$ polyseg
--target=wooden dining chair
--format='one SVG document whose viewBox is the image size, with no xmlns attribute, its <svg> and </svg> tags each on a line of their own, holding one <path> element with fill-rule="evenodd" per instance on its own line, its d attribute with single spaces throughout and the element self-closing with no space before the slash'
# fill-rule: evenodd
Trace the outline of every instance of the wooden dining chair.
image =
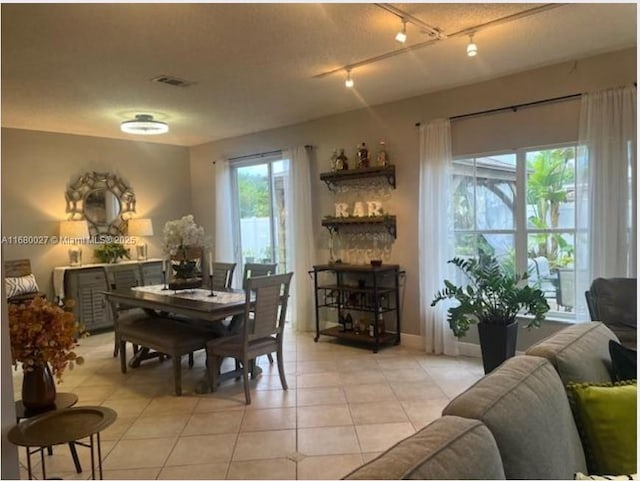
<svg viewBox="0 0 640 481">
<path fill-rule="evenodd" d="M 207 367 L 209 384 L 212 391 L 217 391 L 217 383 L 218 371 L 224 357 L 231 357 L 241 362 L 242 366 L 244 387 L 246 404 L 251 404 L 250 388 L 248 376 L 252 360 L 261 355 L 276 352 L 278 368 L 281 384 L 284 390 L 288 389 L 284 371 L 283 352 L 283 338 L 285 321 L 290 285 L 293 273 L 260 277 L 248 279 L 245 291 L 245 307 L 244 318 L 249 322 L 244 322 L 240 334 L 214 339 L 207 342 Z"/>
<path fill-rule="evenodd" d="M 234 271 L 237 263 L 225 263 L 217 262 L 213 264 L 213 271 L 209 274 L 213 277 L 211 277 L 211 281 L 212 285 L 210 287 L 213 289 L 226 289 L 231 287 L 232 280 Z"/>
<path fill-rule="evenodd" d="M 123 264 L 119 265 L 109 265 L 106 269 L 109 287 L 110 290 L 125 289 L 142 285 L 142 273 L 139 265 L 135 264 Z M 147 317 L 143 310 L 139 308 L 135 308 L 115 302 L 111 302 L 111 306 L 114 328 L 114 348 L 113 357 L 117 357 L 119 352 L 120 344 L 120 340 L 119 336 L 120 326 L 127 323 L 136 322 Z M 138 346 L 133 345 L 134 354 L 138 351 Z"/>
</svg>

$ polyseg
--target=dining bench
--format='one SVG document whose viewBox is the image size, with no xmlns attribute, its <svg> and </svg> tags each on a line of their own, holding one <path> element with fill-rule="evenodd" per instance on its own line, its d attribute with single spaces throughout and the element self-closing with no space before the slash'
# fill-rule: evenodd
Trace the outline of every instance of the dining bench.
<svg viewBox="0 0 640 481">
<path fill-rule="evenodd" d="M 177 321 L 167 317 L 163 317 L 150 314 L 147 318 L 139 319 L 133 323 L 122 324 L 119 328 L 120 356 L 122 374 L 127 372 L 127 363 L 125 346 L 127 341 L 171 356 L 173 364 L 175 393 L 179 397 L 182 393 L 181 381 L 182 357 L 200 349 L 205 349 L 208 340 L 217 337 L 215 333 Z"/>
</svg>

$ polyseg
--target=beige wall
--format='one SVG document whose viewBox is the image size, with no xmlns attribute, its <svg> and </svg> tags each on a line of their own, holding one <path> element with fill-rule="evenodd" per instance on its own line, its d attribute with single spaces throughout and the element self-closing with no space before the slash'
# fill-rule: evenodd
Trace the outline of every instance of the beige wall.
<svg viewBox="0 0 640 481">
<path fill-rule="evenodd" d="M 136 217 L 150 217 L 153 221 L 155 237 L 147 239 L 150 257 L 160 256 L 162 246 L 162 229 L 165 222 L 191 212 L 191 193 L 188 148 L 147 143 L 2 128 L 2 236 L 38 235 L 58 236 L 59 221 L 67 218 L 64 193 L 71 178 L 87 171 L 116 173 L 128 182 L 136 195 Z M 24 246 L 4 244 L 4 259 L 29 258 L 41 290 L 52 294 L 52 267 L 68 265 L 67 247 L 62 245 L 28 245 Z M 95 262 L 92 257 L 92 247 L 84 247 L 83 263 Z M 131 248 L 131 255 L 135 259 L 135 248 Z"/>
<path fill-rule="evenodd" d="M 297 145 L 310 144 L 316 146 L 316 160 L 311 169 L 313 180 L 312 191 L 316 236 L 319 259 L 326 259 L 326 236 L 320 226 L 321 217 L 332 212 L 333 200 L 325 185 L 319 179 L 319 173 L 328 170 L 330 156 L 333 148 L 345 147 L 351 158 L 357 144 L 363 141 L 374 148 L 381 139 L 386 140 L 392 161 L 397 167 L 397 189 L 384 207 L 398 216 L 398 236 L 391 258 L 407 270 L 403 333 L 421 334 L 418 309 L 418 240 L 417 217 L 419 154 L 419 134 L 414 123 L 472 112 L 632 83 L 636 80 L 636 50 L 630 49 L 622 51 L 542 68 L 472 85 L 429 94 L 378 106 L 349 112 L 291 126 L 205 144 L 191 149 L 191 174 L 194 214 L 203 221 L 208 232 L 213 232 L 215 177 L 212 163 L 216 159 L 279 149 Z M 453 122 L 452 129 L 454 155 L 520 148 L 577 140 L 579 109 L 579 100 Z"/>
</svg>

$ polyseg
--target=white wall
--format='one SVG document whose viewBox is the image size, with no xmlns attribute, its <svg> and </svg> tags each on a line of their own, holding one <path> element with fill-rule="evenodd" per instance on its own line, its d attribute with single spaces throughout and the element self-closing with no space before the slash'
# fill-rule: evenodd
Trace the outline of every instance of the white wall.
<svg viewBox="0 0 640 481">
<path fill-rule="evenodd" d="M 38 235 L 58 236 L 59 221 L 67 218 L 64 192 L 72 179 L 87 171 L 116 173 L 129 183 L 137 198 L 135 217 L 152 218 L 155 236 L 145 239 L 149 245 L 149 257 L 158 257 L 162 252 L 162 230 L 165 222 L 191 213 L 191 193 L 188 148 L 140 142 L 2 128 L 2 236 Z M 20 245 L 4 244 L 4 259 L 29 258 L 40 289 L 52 295 L 52 267 L 68 265 L 67 247 L 62 245 Z M 92 246 L 84 247 L 83 263 L 95 262 L 92 255 Z M 135 247 L 131 246 L 130 254 L 135 259 Z"/>
<path fill-rule="evenodd" d="M 363 141 L 374 147 L 382 138 L 386 141 L 392 163 L 396 164 L 398 187 L 385 207 L 397 215 L 398 233 L 391 260 L 407 270 L 407 284 L 404 305 L 403 333 L 420 334 L 418 310 L 418 233 L 417 224 L 419 135 L 414 123 L 472 112 L 632 83 L 636 80 L 636 49 L 630 49 L 555 65 L 475 84 L 327 117 L 299 124 L 215 142 L 191 148 L 191 173 L 194 214 L 204 222 L 207 232 L 213 232 L 215 213 L 215 179 L 213 160 L 307 144 L 315 146 L 317 161 L 311 166 L 313 210 L 319 259 L 326 258 L 326 238 L 320 226 L 321 217 L 333 211 L 333 198 L 319 178 L 320 172 L 327 171 L 332 150 L 343 146 L 351 159 L 357 144 Z M 454 155 L 509 149 L 577 140 L 578 130 L 579 101 L 570 101 L 506 113 L 489 115 L 453 122 L 452 130 Z"/>
</svg>

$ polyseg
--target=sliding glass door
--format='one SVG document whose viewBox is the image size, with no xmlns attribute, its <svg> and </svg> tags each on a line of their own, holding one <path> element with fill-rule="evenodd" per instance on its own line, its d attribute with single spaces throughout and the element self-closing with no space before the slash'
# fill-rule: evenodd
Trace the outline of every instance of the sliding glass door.
<svg viewBox="0 0 640 481">
<path fill-rule="evenodd" d="M 288 189 L 289 163 L 287 159 L 274 158 L 270 159 L 251 159 L 231 164 L 231 175 L 234 204 L 234 227 L 239 242 L 236 251 L 237 271 L 241 277 L 245 263 L 277 263 L 277 272 L 287 272 L 289 266 L 287 247 L 291 230 L 287 213 L 289 194 Z"/>
</svg>

